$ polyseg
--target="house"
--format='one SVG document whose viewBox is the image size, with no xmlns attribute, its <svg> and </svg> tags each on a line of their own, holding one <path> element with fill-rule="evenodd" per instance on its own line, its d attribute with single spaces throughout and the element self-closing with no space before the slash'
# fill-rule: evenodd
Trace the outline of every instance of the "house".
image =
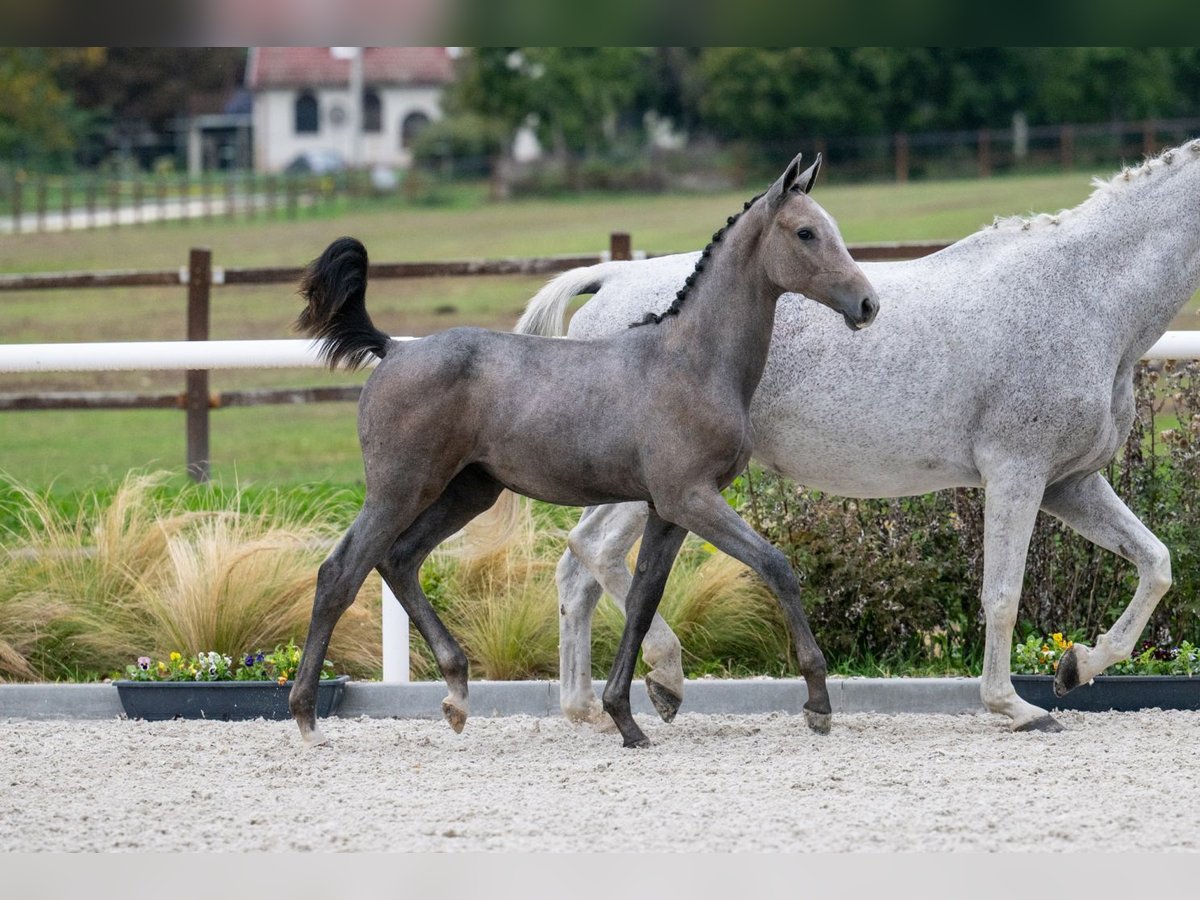
<svg viewBox="0 0 1200 900">
<path fill-rule="evenodd" d="M 351 123 L 356 112 L 352 104 L 353 63 L 357 48 L 288 47 L 253 47 L 247 60 L 246 85 L 253 95 L 253 134 L 255 170 L 265 172 L 281 171 L 302 154 L 334 155 L 352 165 L 405 167 L 411 162 L 411 141 L 426 123 L 441 116 L 441 95 L 452 78 L 454 58 L 449 47 L 374 47 L 361 49 L 361 98 L 362 134 L 356 139 Z"/>
</svg>

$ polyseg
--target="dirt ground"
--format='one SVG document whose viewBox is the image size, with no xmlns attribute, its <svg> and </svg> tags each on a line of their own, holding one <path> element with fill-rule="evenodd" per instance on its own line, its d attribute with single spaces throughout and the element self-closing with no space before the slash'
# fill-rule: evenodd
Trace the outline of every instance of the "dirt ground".
<svg viewBox="0 0 1200 900">
<path fill-rule="evenodd" d="M 440 721 L 332 718 L 324 726 L 330 746 L 304 750 L 292 722 L 0 721 L 0 851 L 484 850 L 489 851 L 943 851 L 1200 850 L 1200 780 L 1197 776 L 1200 712 L 1145 712 L 1059 715 L 1068 730 L 1060 734 L 1011 734 L 998 716 L 840 715 L 828 737 L 810 733 L 801 718 L 782 714 L 747 716 L 683 715 L 672 725 L 639 718 L 655 746 L 643 751 L 624 750 L 617 736 L 578 730 L 560 718 L 475 718 L 459 736 Z"/>
</svg>

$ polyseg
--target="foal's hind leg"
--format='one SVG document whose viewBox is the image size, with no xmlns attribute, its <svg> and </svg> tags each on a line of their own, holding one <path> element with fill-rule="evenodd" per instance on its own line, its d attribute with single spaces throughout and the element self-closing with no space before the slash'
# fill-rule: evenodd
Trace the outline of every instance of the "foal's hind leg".
<svg viewBox="0 0 1200 900">
<path fill-rule="evenodd" d="M 477 467 L 469 467 L 454 478 L 439 498 L 423 512 L 392 546 L 378 569 L 433 652 L 450 692 L 441 705 L 443 714 L 455 732 L 461 732 L 468 718 L 468 661 L 460 646 L 441 621 L 420 587 L 419 570 L 422 563 L 439 544 L 493 504 L 501 491 L 501 485 Z"/>
<path fill-rule="evenodd" d="M 1061 696 L 1080 684 L 1086 683 L 1114 663 L 1129 657 L 1151 614 L 1172 583 L 1170 554 L 1166 546 L 1128 509 L 1105 479 L 1097 472 L 1069 484 L 1056 486 L 1047 492 L 1041 506 L 1087 539 L 1136 564 L 1139 577 L 1138 587 L 1129 605 L 1109 632 L 1100 634 L 1093 649 L 1077 643 L 1061 658 L 1055 677 L 1055 692 Z"/>
<path fill-rule="evenodd" d="M 612 718 L 623 736 L 625 747 L 645 747 L 650 743 L 632 718 L 629 693 L 639 648 L 652 620 L 661 597 L 674 560 L 686 535 L 685 529 L 664 520 L 651 510 L 643 535 L 637 563 L 637 571 L 626 599 L 626 623 L 603 695 L 604 709 Z"/>
<path fill-rule="evenodd" d="M 785 556 L 757 533 L 733 511 L 720 493 L 713 489 L 704 491 L 692 490 L 680 501 L 667 508 L 658 503 L 660 514 L 711 543 L 723 552 L 752 568 L 775 594 L 785 613 L 796 649 L 798 666 L 807 686 L 808 698 L 804 706 L 805 717 L 810 728 L 822 734 L 830 731 L 832 710 L 826 682 L 826 661 L 813 636 L 804 610 L 797 579 Z"/>
<path fill-rule="evenodd" d="M 310 624 L 302 655 L 289 696 L 289 708 L 298 725 L 304 742 L 309 745 L 324 743 L 324 738 L 316 722 L 315 704 L 321 669 L 334 627 L 345 610 L 354 602 L 358 591 L 370 570 L 377 564 L 397 535 L 408 523 L 401 509 L 368 500 L 349 529 L 318 571 L 317 585 Z"/>
</svg>

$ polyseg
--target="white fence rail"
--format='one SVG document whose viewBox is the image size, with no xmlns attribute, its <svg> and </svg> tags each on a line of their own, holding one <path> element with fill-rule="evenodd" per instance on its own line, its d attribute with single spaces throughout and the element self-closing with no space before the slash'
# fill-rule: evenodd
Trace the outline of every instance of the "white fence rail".
<svg viewBox="0 0 1200 900">
<path fill-rule="evenodd" d="M 0 373 L 108 371 L 235 369 L 246 368 L 319 368 L 325 366 L 316 351 L 314 342 L 305 340 L 243 340 L 239 341 L 191 341 L 0 345 Z M 409 680 L 409 619 L 385 583 L 383 589 L 383 681 L 404 682 Z M 1146 360 L 1183 359 L 1200 359 L 1200 331 L 1172 331 L 1164 334 L 1145 355 Z M 415 338 L 404 336 L 395 340 L 411 340 Z"/>
<path fill-rule="evenodd" d="M 313 342 L 305 340 L 244 340 L 240 341 L 192 341 L 0 345 L 0 373 L 224 369 L 257 368 L 321 368 L 326 364 L 319 358 Z M 392 683 L 409 681 L 409 619 L 385 583 L 383 587 L 382 622 L 383 681 Z M 395 340 L 413 340 L 405 335 Z"/>
</svg>

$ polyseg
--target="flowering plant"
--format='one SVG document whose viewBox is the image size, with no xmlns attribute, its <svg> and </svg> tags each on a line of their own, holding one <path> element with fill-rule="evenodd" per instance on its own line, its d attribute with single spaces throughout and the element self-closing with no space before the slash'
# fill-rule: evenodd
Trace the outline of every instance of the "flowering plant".
<svg viewBox="0 0 1200 900">
<path fill-rule="evenodd" d="M 1073 640 L 1065 638 L 1062 633 L 1055 633 L 1049 637 L 1035 634 L 1029 636 L 1024 643 L 1019 643 L 1014 646 L 1011 661 L 1011 669 L 1014 674 L 1027 674 L 1050 675 L 1054 674 L 1063 655 L 1074 644 Z"/>
<path fill-rule="evenodd" d="M 282 686 L 294 677 L 303 652 L 290 640 L 287 645 L 277 645 L 271 653 L 265 653 L 260 649 L 241 654 L 236 660 L 214 651 L 202 652 L 194 656 L 186 657 L 173 650 L 166 660 L 153 660 L 147 656 L 138 657 L 136 664 L 125 667 L 128 680 L 147 682 L 212 681 L 275 681 Z M 332 662 L 324 660 L 320 678 L 335 678 Z"/>
<path fill-rule="evenodd" d="M 1200 675 L 1200 648 L 1185 640 L 1176 646 L 1144 641 L 1130 659 L 1119 662 L 1110 667 L 1108 675 Z M 1047 637 L 1036 634 L 1030 635 L 1024 642 L 1015 644 L 1011 660 L 1011 667 L 1014 674 L 1054 675 L 1063 654 L 1073 645 L 1073 640 L 1067 639 L 1059 632 Z"/>
</svg>

